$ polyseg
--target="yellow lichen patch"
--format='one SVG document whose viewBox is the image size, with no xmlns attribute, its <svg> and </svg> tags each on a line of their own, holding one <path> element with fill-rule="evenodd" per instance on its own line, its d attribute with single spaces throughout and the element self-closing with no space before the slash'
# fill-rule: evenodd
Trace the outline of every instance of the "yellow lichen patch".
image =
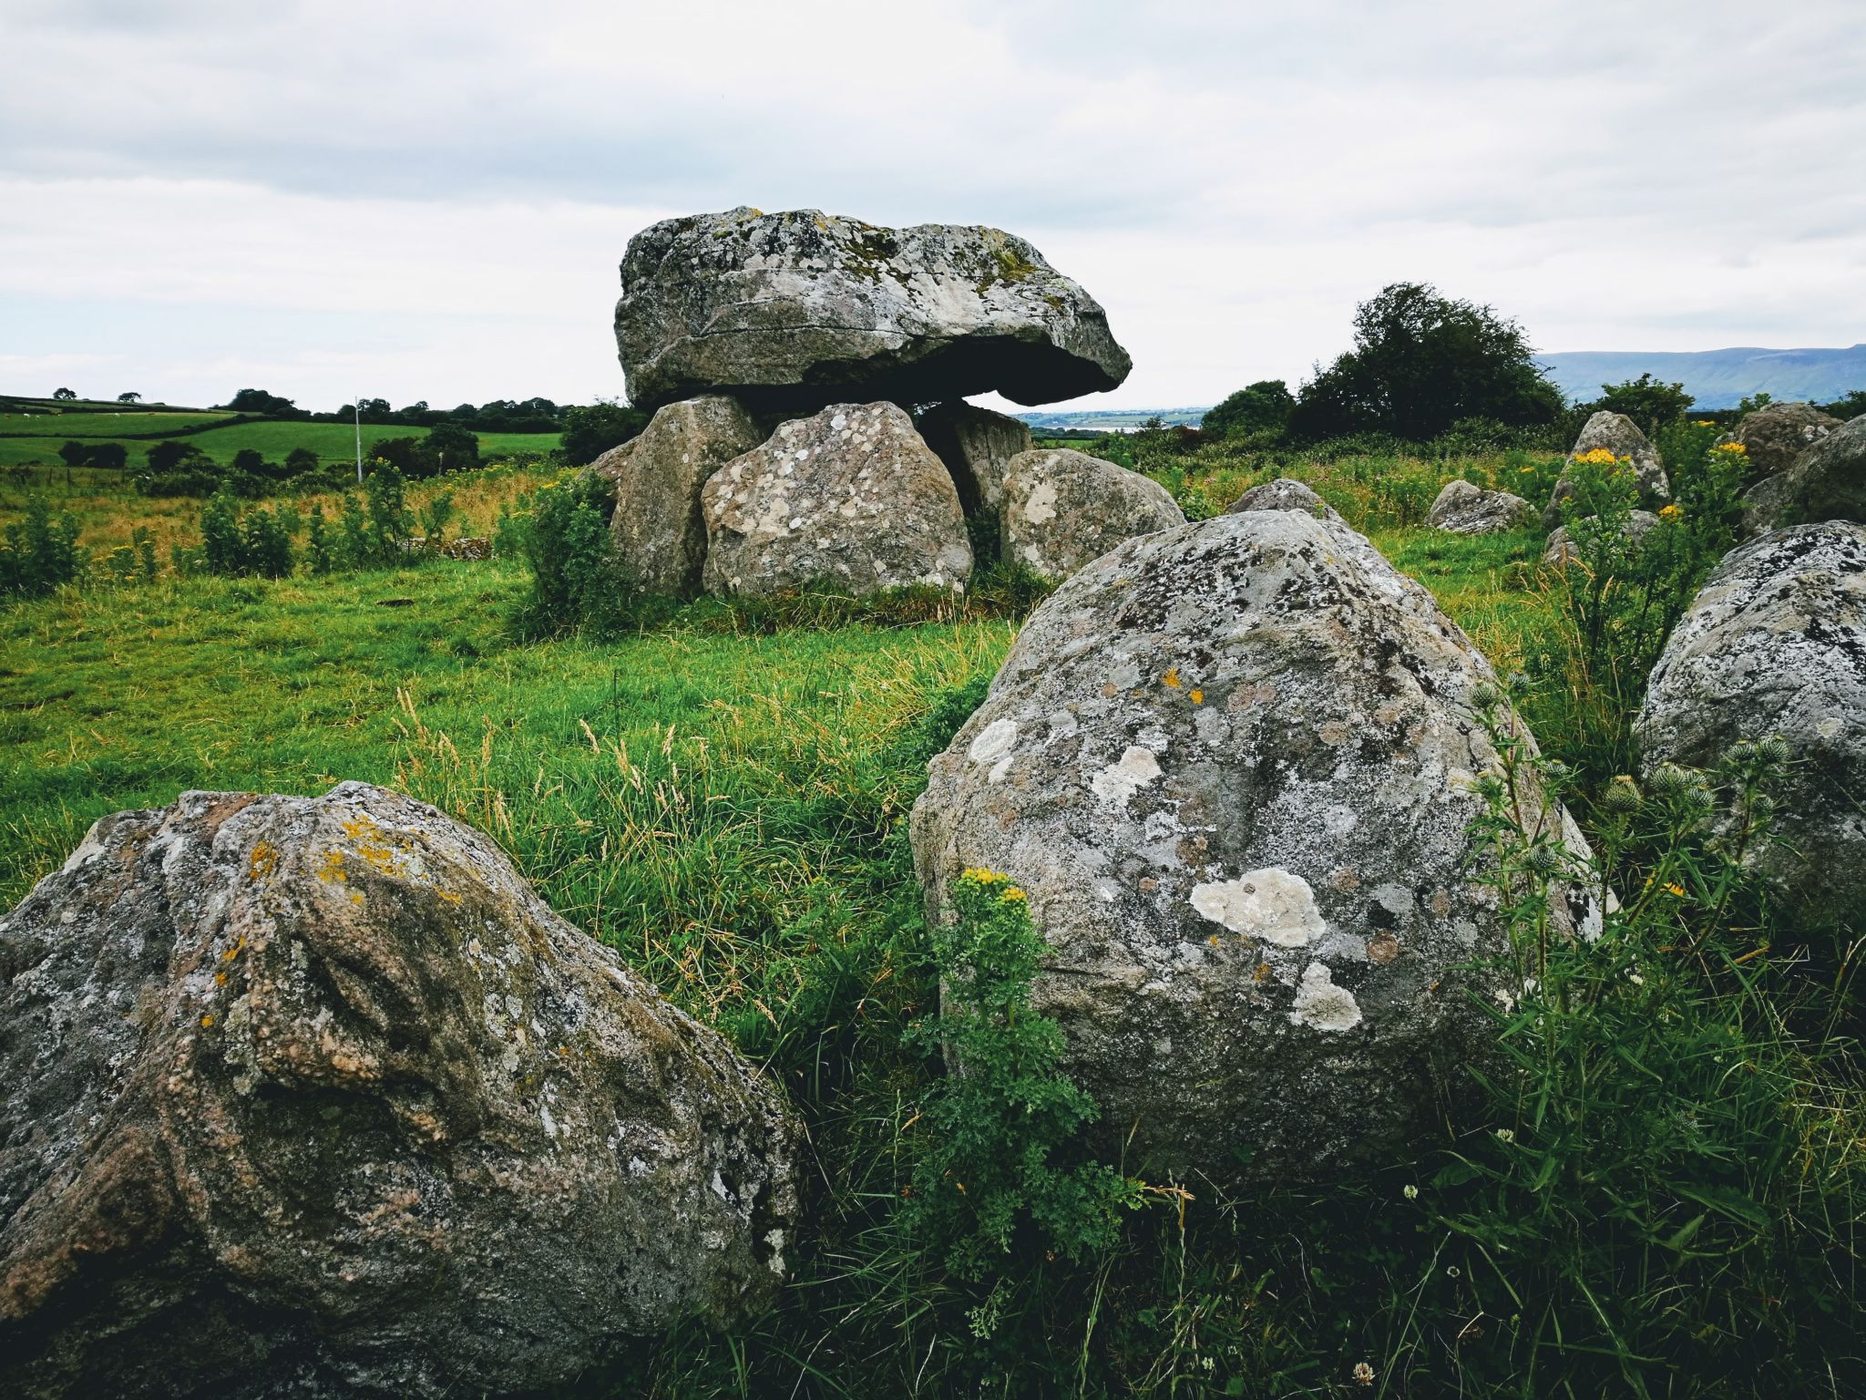
<svg viewBox="0 0 1866 1400">
<path fill-rule="evenodd" d="M 360 815 L 343 823 L 343 829 L 356 844 L 354 854 L 362 861 L 385 874 L 404 877 L 405 872 L 382 830 L 366 815 Z"/>
<path fill-rule="evenodd" d="M 1194 688 L 1189 693 L 1189 697 L 1192 703 L 1196 705 L 1202 705 L 1204 701 L 1204 693 L 1202 689 L 1198 688 Z"/>
<path fill-rule="evenodd" d="M 1181 685 L 1181 680 L 1178 668 L 1175 666 L 1168 669 L 1162 678 L 1162 684 L 1169 688 L 1178 689 Z"/>
<path fill-rule="evenodd" d="M 228 982 L 228 975 L 223 971 L 216 973 L 214 979 L 217 986 L 225 987 Z"/>
<path fill-rule="evenodd" d="M 345 869 L 345 857 L 342 851 L 332 848 L 325 852 L 319 870 L 319 878 L 327 881 L 347 883 L 347 873 Z"/>
<path fill-rule="evenodd" d="M 456 906 L 462 902 L 462 898 L 458 893 L 437 887 L 434 891 L 437 897 L 445 903 Z"/>
<path fill-rule="evenodd" d="M 201 1016 L 199 1024 L 204 1029 L 211 1029 L 215 1022 L 215 1017 L 210 1013 Z"/>
<path fill-rule="evenodd" d="M 268 842 L 262 839 L 255 844 L 249 858 L 249 875 L 251 879 L 258 880 L 270 875 L 277 868 L 278 850 Z"/>
</svg>

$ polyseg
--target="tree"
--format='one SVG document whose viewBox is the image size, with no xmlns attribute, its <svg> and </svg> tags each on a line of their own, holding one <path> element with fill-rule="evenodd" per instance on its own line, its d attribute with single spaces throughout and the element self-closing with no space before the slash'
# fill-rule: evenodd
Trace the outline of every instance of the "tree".
<svg viewBox="0 0 1866 1400">
<path fill-rule="evenodd" d="M 124 404 L 132 404 L 140 402 L 142 397 L 140 393 L 133 391 L 122 393 L 117 396 L 117 402 Z"/>
<path fill-rule="evenodd" d="M 1443 297 L 1429 284 L 1395 283 L 1356 309 L 1353 347 L 1303 385 L 1289 426 L 1293 434 L 1311 440 L 1362 432 L 1380 432 L 1417 443 L 1432 439 L 1461 419 L 1486 418 L 1513 427 L 1553 422 L 1565 407 L 1561 395 L 1532 359 L 1533 351 L 1521 326 L 1485 306 Z"/>
<path fill-rule="evenodd" d="M 316 451 L 300 445 L 292 449 L 286 456 L 284 462 L 284 475 L 288 478 L 298 476 L 317 469 L 321 463 Z"/>
<path fill-rule="evenodd" d="M 69 439 L 57 449 L 58 455 L 68 468 L 84 465 L 88 458 L 89 448 L 85 443 Z"/>
<path fill-rule="evenodd" d="M 1279 431 L 1286 426 L 1296 401 L 1283 380 L 1257 381 L 1230 395 L 1207 412 L 1199 425 L 1202 434 L 1218 437 L 1266 431 Z"/>
<path fill-rule="evenodd" d="M 67 387 L 60 387 L 55 389 L 52 396 L 54 400 L 75 400 L 77 396 L 74 391 Z"/>
<path fill-rule="evenodd" d="M 583 465 L 595 460 L 601 454 L 639 434 L 647 424 L 649 416 L 641 410 L 612 402 L 599 402 L 593 405 L 569 407 L 562 411 L 563 434 L 561 447 L 566 460 L 573 465 Z"/>
<path fill-rule="evenodd" d="M 478 436 L 462 425 L 444 420 L 433 426 L 424 444 L 424 456 L 432 461 L 431 475 L 446 471 L 476 470 L 481 464 Z"/>
<path fill-rule="evenodd" d="M 1612 385 L 1602 385 L 1602 396 L 1590 408 L 1595 411 L 1623 413 L 1650 437 L 1660 429 L 1682 419 L 1695 400 L 1681 383 L 1666 383 L 1645 372 L 1635 379 Z"/>
<path fill-rule="evenodd" d="M 411 436 L 377 440 L 369 447 L 368 456 L 371 461 L 385 463 L 394 468 L 403 478 L 416 478 L 430 474 L 420 440 Z"/>
<path fill-rule="evenodd" d="M 1857 389 L 1831 403 L 1824 405 L 1822 410 L 1833 416 L 1846 420 L 1866 414 L 1866 389 Z"/>
<path fill-rule="evenodd" d="M 249 388 L 240 390 L 224 405 L 218 406 L 236 412 L 274 418 L 304 418 L 309 416 L 307 412 L 298 408 L 294 401 L 277 396 L 260 389 Z"/>
</svg>

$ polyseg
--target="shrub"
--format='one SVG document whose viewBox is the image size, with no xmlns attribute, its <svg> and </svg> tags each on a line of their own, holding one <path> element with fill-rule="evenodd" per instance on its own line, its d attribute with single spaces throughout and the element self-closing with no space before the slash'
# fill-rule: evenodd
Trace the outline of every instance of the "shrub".
<svg viewBox="0 0 1866 1400">
<path fill-rule="evenodd" d="M 254 575 L 278 579 L 289 575 L 295 563 L 291 529 L 279 514 L 259 507 L 243 512 L 235 492 L 224 486 L 211 497 L 202 511 L 200 561 L 203 571 L 226 576 Z"/>
<path fill-rule="evenodd" d="M 78 548 L 79 527 L 75 516 L 67 512 L 54 516 L 48 504 L 38 496 L 28 497 L 23 519 L 6 526 L 0 533 L 0 595 L 45 596 L 61 585 L 76 580 L 83 570 Z"/>
<path fill-rule="evenodd" d="M 634 593 L 621 578 L 617 552 L 608 528 L 607 511 L 613 508 L 607 483 L 587 471 L 537 493 L 528 516 L 511 520 L 503 528 L 531 568 L 531 587 L 516 619 L 520 634 L 532 638 L 552 636 L 586 625 L 601 633 L 622 626 Z"/>
<path fill-rule="evenodd" d="M 633 438 L 645 428 L 650 416 L 641 410 L 611 402 L 600 402 L 594 405 L 565 408 L 562 413 L 563 430 L 560 449 L 569 464 L 575 466 L 587 465 L 603 453 Z"/>
</svg>

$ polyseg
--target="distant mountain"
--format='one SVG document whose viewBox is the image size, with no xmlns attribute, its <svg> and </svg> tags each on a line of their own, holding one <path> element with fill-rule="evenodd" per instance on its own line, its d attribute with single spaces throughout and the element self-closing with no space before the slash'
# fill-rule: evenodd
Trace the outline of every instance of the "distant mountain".
<svg viewBox="0 0 1866 1400">
<path fill-rule="evenodd" d="M 1198 426 L 1207 407 L 1192 408 L 1029 412 L 1014 415 L 1037 433 L 1073 430 L 1098 432 L 1132 432 L 1150 419 L 1157 418 L 1166 426 Z"/>
<path fill-rule="evenodd" d="M 1866 343 L 1844 349 L 1775 349 L 1744 347 L 1692 352 L 1585 351 L 1546 354 L 1538 357 L 1562 392 L 1573 402 L 1598 398 L 1602 385 L 1622 382 L 1648 372 L 1667 382 L 1682 383 L 1701 409 L 1734 408 L 1742 398 L 1763 390 L 1779 401 L 1831 402 L 1857 389 L 1866 389 Z"/>
</svg>

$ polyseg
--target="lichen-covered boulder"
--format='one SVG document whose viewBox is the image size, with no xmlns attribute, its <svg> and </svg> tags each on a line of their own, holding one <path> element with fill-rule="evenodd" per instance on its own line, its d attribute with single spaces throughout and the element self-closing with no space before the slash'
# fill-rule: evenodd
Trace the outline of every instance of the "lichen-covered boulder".
<svg viewBox="0 0 1866 1400">
<path fill-rule="evenodd" d="M 1034 1003 L 1064 1027 L 1067 1069 L 1098 1101 L 1109 1146 L 1146 1173 L 1204 1172 L 1230 1183 L 1318 1176 L 1344 1164 L 1397 1160 L 1435 1127 L 1441 1073 L 1484 1055 L 1494 1029 L 1470 998 L 1509 991 L 1482 963 L 1505 952 L 1506 932 L 1471 823 L 1485 808 L 1477 786 L 1503 768 L 1479 714 L 1493 671 L 1425 591 L 1393 570 L 1362 538 L 1297 511 L 1249 511 L 1133 539 L 1076 574 L 1033 614 L 979 709 L 930 767 L 930 784 L 911 814 L 912 847 L 933 919 L 949 913 L 951 884 L 968 867 L 1006 872 L 1021 888 L 1048 948 Z M 1516 796 L 1532 820 L 1583 850 L 1578 830 L 1525 779 Z M 1600 916 L 1579 898 L 1560 917 L 1593 932 Z"/>
<path fill-rule="evenodd" d="M 721 596 L 758 596 L 789 589 L 826 586 L 862 594 L 910 584 L 962 590 L 974 564 L 957 489 L 947 468 L 919 436 L 908 414 L 895 404 L 834 404 L 811 417 L 784 422 L 766 442 L 723 466 L 704 486 L 701 503 L 709 542 L 703 576 L 706 592 Z"/>
<path fill-rule="evenodd" d="M 610 525 L 624 579 L 647 593 L 687 597 L 699 589 L 706 548 L 706 532 L 701 510 L 701 489 L 718 467 L 757 446 L 767 436 L 736 401 L 724 395 L 708 395 L 663 406 L 638 436 L 602 455 L 592 465 L 596 474 L 613 483 L 615 508 Z"/>
<path fill-rule="evenodd" d="M 1483 489 L 1466 480 L 1455 479 L 1445 484 L 1431 506 L 1427 519 L 1429 527 L 1462 534 L 1506 533 L 1535 523 L 1537 512 L 1529 502 L 1509 492 Z"/>
<path fill-rule="evenodd" d="M 1005 476 L 1001 537 L 1005 557 L 1048 579 L 1063 579 L 1125 540 L 1185 523 L 1184 514 L 1165 487 L 1141 474 L 1071 449 L 1036 449 L 1014 457 Z"/>
<path fill-rule="evenodd" d="M 1866 415 L 1859 416 L 1824 435 L 1797 456 L 1787 468 L 1755 485 L 1744 497 L 1744 534 L 1755 535 L 1802 523 L 1817 523 L 1834 520 L 1866 521 Z"/>
<path fill-rule="evenodd" d="M 623 294 L 615 312 L 616 335 L 632 403 L 649 408 L 701 393 L 730 392 L 753 408 L 811 412 L 834 401 L 854 399 L 930 403 L 994 390 L 1019 403 L 1040 404 L 1113 388 L 1126 379 L 1132 361 L 1111 335 L 1104 310 L 1078 284 L 1053 269 L 1029 242 L 994 228 L 932 224 L 894 230 L 808 209 L 769 214 L 743 209 L 669 219 L 635 235 L 622 263 Z"/>
<path fill-rule="evenodd" d="M 1629 464 L 1637 486 L 1639 506 L 1654 511 L 1672 498 L 1660 454 L 1630 418 L 1620 413 L 1602 411 L 1594 413 L 1583 427 L 1569 455 L 1542 516 L 1544 527 L 1552 530 L 1564 523 L 1563 503 L 1575 493 L 1571 473 L 1575 458 L 1591 453 L 1604 451 Z"/>
<path fill-rule="evenodd" d="M 1809 403 L 1770 403 L 1743 416 L 1725 440 L 1743 445 L 1750 468 L 1759 476 L 1768 476 L 1783 471 L 1805 450 L 1842 425 L 1842 421 L 1823 412 Z"/>
<path fill-rule="evenodd" d="M 1775 795 L 1775 820 L 1783 841 L 1766 855 L 1763 871 L 1793 911 L 1817 922 L 1849 922 L 1866 930 L 1866 524 L 1834 521 L 1793 527 L 1747 542 L 1726 556 L 1675 627 L 1652 674 L 1635 730 L 1648 770 L 1666 762 L 1710 768 L 1740 742 L 1782 737 L 1792 756 L 1783 790 Z"/>
<path fill-rule="evenodd" d="M 1029 427 L 1016 418 L 986 410 L 960 400 L 937 405 L 917 418 L 916 425 L 924 440 L 947 465 L 952 474 L 968 518 L 979 515 L 997 517 L 1004 501 L 1004 478 L 1011 459 L 1033 447 Z"/>
<path fill-rule="evenodd" d="M 0 923 L 0 1392 L 12 1396 L 433 1396 L 544 1390 L 573 1378 L 639 1337 L 691 1317 L 731 1324 L 769 1305 L 783 1281 L 797 1206 L 796 1126 L 779 1093 L 720 1038 L 672 1007 L 607 950 L 551 913 L 491 841 L 431 807 L 365 784 L 344 783 L 320 798 L 189 792 L 167 809 L 109 816 Z"/>
<path fill-rule="evenodd" d="M 1226 509 L 1226 515 L 1258 510 L 1297 510 L 1331 523 L 1345 525 L 1344 519 L 1316 493 L 1305 484 L 1290 478 L 1277 478 L 1248 489 Z"/>
<path fill-rule="evenodd" d="M 1593 516 L 1576 523 L 1584 533 L 1582 539 L 1577 541 L 1571 528 L 1565 525 L 1557 528 L 1547 538 L 1541 562 L 1545 567 L 1562 567 L 1587 560 L 1595 546 L 1603 542 L 1605 527 Z M 1636 553 L 1647 535 L 1660 524 L 1659 516 L 1649 511 L 1633 510 L 1628 513 L 1612 545 L 1613 549 Z"/>
</svg>

